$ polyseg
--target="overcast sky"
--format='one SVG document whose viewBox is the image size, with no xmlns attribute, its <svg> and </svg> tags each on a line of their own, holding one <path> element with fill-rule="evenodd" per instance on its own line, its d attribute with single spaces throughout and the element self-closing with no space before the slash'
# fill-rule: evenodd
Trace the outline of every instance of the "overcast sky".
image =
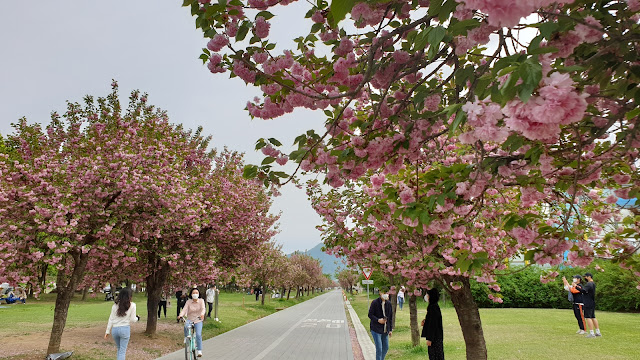
<svg viewBox="0 0 640 360">
<path fill-rule="evenodd" d="M 288 146 L 297 135 L 310 128 L 321 129 L 323 120 L 322 112 L 298 111 L 291 115 L 274 120 L 251 120 L 244 108 L 247 101 L 259 94 L 238 79 L 228 79 L 228 74 L 211 74 L 198 58 L 206 44 L 201 32 L 195 28 L 189 9 L 181 7 L 182 0 L 111 0 L 107 1 L 67 0 L 53 1 L 38 0 L 34 1 L 0 1 L 0 133 L 6 134 L 11 131 L 10 123 L 25 115 L 30 122 L 48 122 L 50 111 L 65 112 L 65 100 L 80 101 L 85 94 L 103 96 L 109 94 L 111 79 L 118 80 L 123 102 L 130 91 L 136 89 L 149 93 L 149 102 L 167 111 L 172 122 L 194 129 L 202 124 L 205 133 L 213 136 L 212 147 L 225 147 L 245 152 L 248 163 L 258 163 L 263 157 L 254 151 L 255 141 L 261 137 L 276 137 Z M 315 226 L 321 221 L 311 208 L 303 191 L 287 185 L 275 201 L 273 212 L 283 211 L 280 222 L 281 232 L 276 238 L 286 252 L 309 249 L 321 241 Z M 310 4 L 303 1 L 281 9 L 273 20 L 271 32 L 280 50 L 293 46 L 290 39 L 309 30 L 311 23 L 302 19 Z"/>
</svg>

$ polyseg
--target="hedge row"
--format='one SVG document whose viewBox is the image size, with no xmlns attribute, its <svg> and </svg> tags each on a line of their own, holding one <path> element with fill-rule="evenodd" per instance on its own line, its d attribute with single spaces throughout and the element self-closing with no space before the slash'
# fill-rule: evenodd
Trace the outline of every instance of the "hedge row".
<svg viewBox="0 0 640 360">
<path fill-rule="evenodd" d="M 640 312 L 640 291 L 636 288 L 638 281 L 630 271 L 622 269 L 617 265 L 607 261 L 599 261 L 592 264 L 591 268 L 565 268 L 558 271 L 560 274 L 555 282 L 542 283 L 539 278 L 545 271 L 541 267 L 533 266 L 522 268 L 514 268 L 512 274 L 497 277 L 503 299 L 503 304 L 494 303 L 487 296 L 488 289 L 485 284 L 478 283 L 472 280 L 471 287 L 475 299 L 479 307 L 532 308 L 570 308 L 572 303 L 567 300 L 568 293 L 563 289 L 562 276 L 566 276 L 571 281 L 572 276 L 577 274 L 582 275 L 586 272 L 592 272 L 597 287 L 596 296 L 596 308 L 600 310 L 609 311 Z M 599 266 L 602 270 L 595 270 L 595 265 Z"/>
</svg>

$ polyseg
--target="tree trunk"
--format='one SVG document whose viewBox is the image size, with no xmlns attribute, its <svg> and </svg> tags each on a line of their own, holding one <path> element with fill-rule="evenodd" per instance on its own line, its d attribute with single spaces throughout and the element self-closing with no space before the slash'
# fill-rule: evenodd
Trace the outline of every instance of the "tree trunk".
<svg viewBox="0 0 640 360">
<path fill-rule="evenodd" d="M 392 328 L 395 328 L 396 324 L 396 320 L 397 300 L 397 293 L 395 294 L 390 295 L 390 299 L 392 307 L 393 312 L 392 323 Z"/>
<path fill-rule="evenodd" d="M 397 292 L 399 289 L 398 287 L 395 292 L 395 294 L 390 294 L 390 299 L 392 306 L 393 313 L 392 322 L 392 328 L 395 328 L 396 324 L 396 313 L 398 300 L 397 302 Z M 391 286 L 395 285 L 395 280 L 393 275 L 389 275 L 389 279 L 390 283 Z"/>
<path fill-rule="evenodd" d="M 146 277 L 147 303 L 147 322 L 145 332 L 148 335 L 152 336 L 156 334 L 158 314 L 157 316 L 159 302 L 161 298 L 162 291 L 167 279 L 169 271 L 167 262 L 162 261 L 159 265 L 154 267 L 153 271 Z M 155 258 L 151 264 L 158 264 L 158 262 Z M 178 305 L 176 300 L 176 302 L 176 308 Z"/>
<path fill-rule="evenodd" d="M 290 297 L 291 287 L 288 288 L 287 296 L 287 300 L 289 300 Z"/>
<path fill-rule="evenodd" d="M 462 282 L 463 287 L 450 293 L 451 299 L 456 311 L 463 335 L 466 347 L 466 356 L 467 360 L 487 360 L 487 351 L 480 317 L 477 305 L 474 300 L 472 295 L 468 278 L 457 278 L 454 280 Z"/>
<path fill-rule="evenodd" d="M 307 296 L 309 296 L 309 285 L 306 290 L 307 292 Z"/>
<path fill-rule="evenodd" d="M 87 286 L 83 289 L 82 300 L 82 301 L 86 301 L 86 300 L 88 293 L 89 287 Z"/>
<path fill-rule="evenodd" d="M 79 249 L 75 249 L 67 253 L 65 262 L 70 261 L 69 257 L 73 259 L 73 269 L 70 277 L 66 277 L 63 271 L 59 271 L 56 284 L 57 290 L 56 301 L 54 311 L 54 318 L 47 351 L 48 354 L 59 352 L 62 335 L 65 327 L 70 303 L 76 289 L 78 283 L 82 280 L 89 257 L 89 253 L 84 253 Z"/>
<path fill-rule="evenodd" d="M 419 345 L 420 339 L 420 334 L 418 326 L 417 313 L 417 296 L 413 294 L 409 297 L 410 319 L 410 326 L 412 345 L 415 347 Z"/>
<path fill-rule="evenodd" d="M 265 299 L 265 294 L 268 290 L 268 286 L 265 285 L 261 295 L 261 305 L 264 305 Z"/>
</svg>

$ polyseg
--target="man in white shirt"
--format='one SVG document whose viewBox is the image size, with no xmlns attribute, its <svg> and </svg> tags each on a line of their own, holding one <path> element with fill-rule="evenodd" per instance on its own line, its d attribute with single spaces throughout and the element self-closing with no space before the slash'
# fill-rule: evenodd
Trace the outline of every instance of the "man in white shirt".
<svg viewBox="0 0 640 360">
<path fill-rule="evenodd" d="M 215 300 L 216 293 L 216 289 L 215 285 L 211 284 L 210 284 L 206 292 L 206 301 L 208 305 L 208 313 L 207 317 L 211 319 L 211 313 L 213 308 L 213 304 Z"/>
</svg>

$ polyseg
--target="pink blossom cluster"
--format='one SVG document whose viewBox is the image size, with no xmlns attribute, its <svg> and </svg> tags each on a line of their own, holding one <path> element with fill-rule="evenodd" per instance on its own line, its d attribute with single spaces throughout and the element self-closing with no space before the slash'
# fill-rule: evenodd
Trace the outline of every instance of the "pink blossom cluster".
<svg viewBox="0 0 640 360">
<path fill-rule="evenodd" d="M 513 27 L 519 23 L 521 18 L 526 17 L 538 9 L 547 6 L 559 1 L 551 0 L 517 0 L 513 1 L 509 0 L 456 0 L 460 3 L 464 3 L 465 8 L 482 11 L 488 15 L 488 21 L 490 25 L 502 27 Z M 562 1 L 560 3 L 572 3 L 572 0 Z"/>
<path fill-rule="evenodd" d="M 501 110 L 505 116 L 505 123 L 510 130 L 515 131 L 532 140 L 540 140 L 546 142 L 554 142 L 558 140 L 561 125 L 567 125 L 583 120 L 587 106 L 585 94 L 578 94 L 569 75 L 556 72 L 543 79 L 543 85 L 538 91 L 539 95 L 533 95 L 526 104 L 517 99 L 511 101 Z"/>
</svg>

